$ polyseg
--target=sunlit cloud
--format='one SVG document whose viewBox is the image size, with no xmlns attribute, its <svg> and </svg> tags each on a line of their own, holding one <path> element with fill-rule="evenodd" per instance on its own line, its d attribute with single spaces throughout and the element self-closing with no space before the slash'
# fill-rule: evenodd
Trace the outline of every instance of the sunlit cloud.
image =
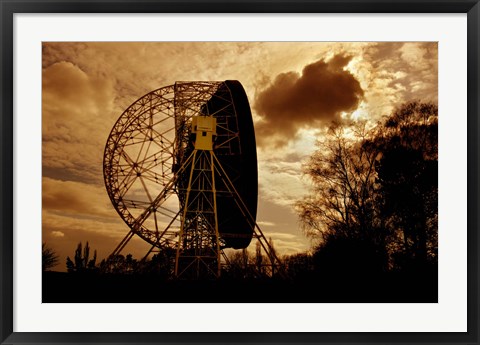
<svg viewBox="0 0 480 345">
<path fill-rule="evenodd" d="M 259 92 L 255 99 L 254 108 L 261 117 L 261 121 L 257 123 L 258 142 L 260 145 L 271 144 L 278 146 L 283 146 L 296 137 L 299 129 L 328 125 L 332 122 L 341 120 L 340 115 L 341 111 L 349 111 L 355 109 L 363 96 L 363 91 L 357 78 L 345 69 L 352 56 L 342 55 L 336 55 L 328 60 L 319 60 L 304 67 L 301 74 L 294 72 L 286 72 L 278 75 L 273 82 L 265 89 Z"/>
<path fill-rule="evenodd" d="M 56 180 L 51 178 L 43 177 L 42 182 L 42 192 L 43 208 L 48 210 L 67 213 L 73 216 L 94 217 L 100 218 L 103 217 L 115 217 L 115 214 L 112 212 L 113 208 L 109 200 L 104 187 L 86 183 L 73 181 L 66 181 Z"/>
<path fill-rule="evenodd" d="M 272 227 L 276 225 L 276 223 L 268 221 L 257 221 L 257 224 L 262 227 Z"/>
<path fill-rule="evenodd" d="M 112 85 L 108 79 L 91 77 L 74 64 L 67 62 L 58 62 L 44 69 L 42 79 L 42 162 L 44 173 L 62 179 L 70 179 L 100 184 L 102 180 L 102 165 L 103 153 L 106 137 L 116 116 L 112 111 L 114 97 Z"/>
</svg>

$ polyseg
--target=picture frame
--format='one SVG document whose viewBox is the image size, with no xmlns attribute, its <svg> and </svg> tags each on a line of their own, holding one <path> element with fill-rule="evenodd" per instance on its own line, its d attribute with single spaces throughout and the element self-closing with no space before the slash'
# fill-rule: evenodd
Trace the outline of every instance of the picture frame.
<svg viewBox="0 0 480 345">
<path fill-rule="evenodd" d="M 404 0 L 390 1 L 386 0 L 290 1 L 164 1 L 93 1 L 75 2 L 62 0 L 56 1 L 30 1 L 1 0 L 1 74 L 2 84 L 0 97 L 2 106 L 1 127 L 1 156 L 0 160 L 1 194 L 0 216 L 2 227 L 0 234 L 1 251 L 0 258 L 0 319 L 0 344 L 75 344 L 208 344 L 212 343 L 233 344 L 256 344 L 271 343 L 294 344 L 312 343 L 319 344 L 378 344 L 394 343 L 411 344 L 434 343 L 465 344 L 479 344 L 479 249 L 478 224 L 479 164 L 478 135 L 480 128 L 478 119 L 480 115 L 479 100 L 479 26 L 480 6 L 478 0 L 436 0 L 412 1 Z M 193 332 L 177 333 L 171 332 L 145 333 L 76 332 L 72 333 L 52 332 L 14 332 L 14 272 L 13 249 L 15 224 L 13 215 L 15 198 L 13 184 L 15 178 L 14 163 L 13 131 L 15 123 L 13 102 L 14 90 L 14 17 L 18 13 L 233 13 L 446 13 L 467 13 L 468 73 L 467 118 L 468 192 L 468 250 L 467 332 L 462 333 L 452 332 L 433 333 L 427 332 L 406 332 L 384 333 L 356 332 L 348 333 L 326 332 L 286 332 L 282 333 L 236 332 Z"/>
</svg>

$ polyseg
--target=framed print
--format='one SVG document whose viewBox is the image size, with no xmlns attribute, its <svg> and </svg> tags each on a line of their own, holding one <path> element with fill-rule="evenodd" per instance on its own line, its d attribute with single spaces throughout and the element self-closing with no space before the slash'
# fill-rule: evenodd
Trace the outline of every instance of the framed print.
<svg viewBox="0 0 480 345">
<path fill-rule="evenodd" d="M 205 343 L 429 343 L 478 344 L 478 334 L 478 30 L 478 1 L 407 2 L 319 1 L 310 2 L 101 2 L 2 1 L 2 125 L 1 340 L 2 344 Z"/>
</svg>

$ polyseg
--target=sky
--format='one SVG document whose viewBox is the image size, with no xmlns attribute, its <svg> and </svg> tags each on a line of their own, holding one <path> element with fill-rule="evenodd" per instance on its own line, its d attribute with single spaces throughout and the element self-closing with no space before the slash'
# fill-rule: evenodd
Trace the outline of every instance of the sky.
<svg viewBox="0 0 480 345">
<path fill-rule="evenodd" d="M 91 248 L 98 251 L 98 261 L 109 255 L 129 230 L 111 204 L 104 185 L 102 165 L 105 144 L 115 122 L 129 105 L 150 91 L 182 81 L 210 81 L 239 80 L 245 89 L 252 110 L 257 145 L 259 190 L 257 222 L 265 235 L 272 238 L 276 249 L 281 255 L 309 251 L 312 244 L 303 234 L 293 205 L 309 192 L 309 179 L 302 174 L 302 165 L 316 149 L 315 143 L 333 122 L 364 120 L 374 123 L 404 102 L 415 100 L 438 102 L 438 51 L 436 42 L 44 42 L 42 49 L 42 239 L 60 256 L 55 270 L 65 270 L 66 256 L 72 257 L 78 242 L 89 242 Z M 122 253 L 141 258 L 149 247 L 140 238 L 133 238 Z"/>
</svg>

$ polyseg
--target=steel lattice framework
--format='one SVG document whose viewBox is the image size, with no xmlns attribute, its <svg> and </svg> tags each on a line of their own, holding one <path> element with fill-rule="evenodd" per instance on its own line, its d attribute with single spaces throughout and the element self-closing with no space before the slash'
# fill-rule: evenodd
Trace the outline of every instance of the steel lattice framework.
<svg viewBox="0 0 480 345">
<path fill-rule="evenodd" d="M 114 125 L 106 144 L 104 155 L 104 176 L 106 188 L 113 205 L 130 230 L 110 256 L 118 255 L 135 234 L 150 244 L 151 248 L 147 255 L 156 248 L 176 250 L 175 265 L 175 274 L 193 278 L 220 275 L 221 264 L 226 260 L 223 248 L 245 248 L 253 237 L 259 239 L 272 262 L 279 259 L 269 249 L 269 245 L 255 221 L 257 184 L 256 178 L 256 155 L 253 136 L 253 148 L 240 134 L 249 128 L 238 112 L 247 110 L 251 122 L 251 116 L 246 95 L 238 98 L 240 83 L 233 81 L 220 82 L 180 82 L 153 91 L 140 98 L 127 108 Z M 195 145 L 196 136 L 206 132 L 195 132 L 191 124 L 195 117 L 214 118 L 215 123 L 212 149 L 199 149 Z M 249 163 L 252 169 L 244 169 Z M 242 105 L 243 97 L 247 103 Z"/>
</svg>

